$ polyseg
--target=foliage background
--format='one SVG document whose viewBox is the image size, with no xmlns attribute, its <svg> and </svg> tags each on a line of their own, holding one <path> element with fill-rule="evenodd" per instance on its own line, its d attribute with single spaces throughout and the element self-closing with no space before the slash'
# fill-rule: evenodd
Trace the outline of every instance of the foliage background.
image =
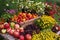
<svg viewBox="0 0 60 40">
<path fill-rule="evenodd" d="M 0 0 L 0 16 L 4 11 L 4 9 L 17 9 L 20 2 L 22 1 L 25 2 L 23 1 L 28 1 L 30 0 Z M 56 4 L 60 6 L 60 0 L 32 0 L 30 1 L 40 2 L 40 1 L 45 2 L 49 2 L 56 3 L 58 3 Z M 6 4 L 9 4 L 9 6 L 6 6 Z M 19 1 L 19 2 L 18 3 L 18 1 Z M 14 3 L 13 4 L 13 2 L 14 2 Z"/>
</svg>

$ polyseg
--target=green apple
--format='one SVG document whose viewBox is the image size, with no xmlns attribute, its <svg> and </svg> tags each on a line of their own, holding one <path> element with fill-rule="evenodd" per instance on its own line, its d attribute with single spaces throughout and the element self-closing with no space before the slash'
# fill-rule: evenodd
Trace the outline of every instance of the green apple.
<svg viewBox="0 0 60 40">
<path fill-rule="evenodd" d="M 1 32 L 1 33 L 5 34 L 7 32 L 6 29 L 2 29 Z"/>
<path fill-rule="evenodd" d="M 12 22 L 10 24 L 11 28 L 14 28 L 15 24 L 16 23 Z"/>
</svg>

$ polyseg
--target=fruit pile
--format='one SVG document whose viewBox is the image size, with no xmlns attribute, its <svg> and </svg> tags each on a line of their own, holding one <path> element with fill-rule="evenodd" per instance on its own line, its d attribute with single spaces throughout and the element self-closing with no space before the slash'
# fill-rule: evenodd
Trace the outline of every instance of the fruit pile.
<svg viewBox="0 0 60 40">
<path fill-rule="evenodd" d="M 14 15 L 14 18 L 13 16 L 12 21 L 18 22 L 19 23 L 24 22 L 31 19 L 36 18 L 39 16 L 37 14 L 25 13 L 19 13 L 18 15 Z"/>
<path fill-rule="evenodd" d="M 20 2 L 22 5 L 19 5 L 19 7 L 18 10 L 15 11 L 14 9 L 12 10 L 12 9 L 10 9 L 8 10 L 8 9 L 4 9 L 6 11 L 1 15 L 1 18 L 0 18 L 0 33 L 5 34 L 5 33 L 10 35 L 13 36 L 15 38 L 19 39 L 19 40 L 60 40 L 60 38 L 59 38 L 60 36 L 58 36 L 60 34 L 60 26 L 54 24 L 57 24 L 58 22 L 54 19 L 54 14 L 56 14 L 57 13 L 57 9 L 56 8 L 57 7 L 56 4 L 53 5 L 53 4 L 50 3 L 43 3 L 43 2 L 31 2 L 30 0 L 29 2 Z M 36 18 L 36 20 L 33 21 L 34 23 L 32 23 L 32 24 L 28 25 L 31 22 L 27 20 L 35 19 Z M 27 25 L 26 27 L 25 24 L 24 25 L 19 25 L 26 22 L 26 21 L 29 22 L 29 23 L 26 23 Z M 25 26 L 25 27 L 22 27 L 22 26 Z M 58 35 L 56 35 L 56 32 Z M 18 12 L 20 12 L 18 13 Z M 51 29 L 51 28 L 53 28 Z M 42 29 L 44 29 L 42 30 Z M 22 9 L 22 10 L 21 10 Z M 17 13 L 17 14 L 16 13 Z M 41 17 L 40 16 L 41 16 Z M 40 17 L 40 18 L 39 18 Z M 55 33 L 54 33 L 55 32 Z"/>
<path fill-rule="evenodd" d="M 32 40 L 59 40 L 56 38 L 60 37 L 58 36 L 53 32 L 49 29 L 47 29 L 42 31 L 38 34 L 34 34 L 32 37 Z"/>
<path fill-rule="evenodd" d="M 19 24 L 12 22 L 8 22 L 10 23 L 4 22 L 6 23 L 0 24 L 0 33 L 4 34 L 7 33 L 14 37 L 19 39 L 22 40 L 31 40 L 32 38 L 32 36 L 33 32 L 38 33 L 40 32 L 40 28 L 39 28 L 33 24 L 31 25 L 29 25 L 23 28 L 23 26 L 22 28 Z"/>
<path fill-rule="evenodd" d="M 20 35 L 23 31 L 24 33 L 24 29 L 22 27 L 21 28 L 19 24 L 13 22 L 7 23 L 7 22 L 3 24 L 0 24 L 0 32 L 4 34 L 7 33 L 15 37 L 15 38 L 19 38 L 20 40 L 24 40 L 24 35 Z M 27 37 L 28 36 L 32 36 L 30 34 L 26 34 L 26 39 Z"/>
<path fill-rule="evenodd" d="M 35 23 L 38 27 L 45 28 L 52 27 L 55 23 L 56 25 L 56 20 L 50 16 L 44 15 L 42 15 L 41 18 L 40 18 L 36 20 L 35 19 Z"/>
</svg>

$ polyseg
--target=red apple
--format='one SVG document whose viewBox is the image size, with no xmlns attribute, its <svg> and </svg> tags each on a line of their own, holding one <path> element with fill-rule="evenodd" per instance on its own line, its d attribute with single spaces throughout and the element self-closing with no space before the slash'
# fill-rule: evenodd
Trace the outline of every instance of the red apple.
<svg viewBox="0 0 60 40">
<path fill-rule="evenodd" d="M 21 34 L 19 38 L 21 39 L 19 40 L 24 40 L 24 36 L 22 35 Z"/>
<path fill-rule="evenodd" d="M 20 29 L 20 32 L 24 32 L 24 28 L 22 26 Z"/>
<path fill-rule="evenodd" d="M 19 32 L 15 31 L 14 32 L 14 37 L 19 38 L 20 34 Z"/>
<path fill-rule="evenodd" d="M 18 16 L 18 19 L 23 18 L 20 16 Z"/>
<path fill-rule="evenodd" d="M 4 23 L 4 28 L 6 29 L 10 27 L 9 23 Z"/>
<path fill-rule="evenodd" d="M 33 18 L 37 18 L 37 16 L 33 14 Z"/>
<path fill-rule="evenodd" d="M 19 29 L 20 28 L 19 24 L 15 24 L 15 29 Z"/>
<path fill-rule="evenodd" d="M 0 26 L 0 29 L 3 29 L 4 27 L 4 25 L 2 23 Z"/>
<path fill-rule="evenodd" d="M 20 32 L 20 30 L 18 29 L 15 30 L 18 32 Z"/>
<path fill-rule="evenodd" d="M 26 13 L 21 14 L 24 16 L 22 17 L 26 17 Z"/>
<path fill-rule="evenodd" d="M 28 16 L 27 18 L 26 16 L 26 20 L 29 20 Z"/>
<path fill-rule="evenodd" d="M 9 31 L 9 34 L 12 35 L 13 35 L 13 34 L 15 30 L 13 29 Z"/>
<path fill-rule="evenodd" d="M 9 32 L 13 29 L 9 28 L 8 27 L 7 32 Z"/>
<path fill-rule="evenodd" d="M 20 21 L 23 22 L 23 18 L 20 18 Z"/>
<path fill-rule="evenodd" d="M 23 18 L 22 21 L 25 22 L 26 20 L 27 19 Z"/>
<path fill-rule="evenodd" d="M 32 14 L 30 13 L 28 13 L 27 16 L 29 19 L 32 19 Z"/>
<path fill-rule="evenodd" d="M 19 19 L 17 19 L 17 22 L 20 23 L 22 21 Z"/>
<path fill-rule="evenodd" d="M 26 36 L 25 36 L 27 40 L 31 40 L 32 36 L 30 34 L 26 34 Z"/>
</svg>

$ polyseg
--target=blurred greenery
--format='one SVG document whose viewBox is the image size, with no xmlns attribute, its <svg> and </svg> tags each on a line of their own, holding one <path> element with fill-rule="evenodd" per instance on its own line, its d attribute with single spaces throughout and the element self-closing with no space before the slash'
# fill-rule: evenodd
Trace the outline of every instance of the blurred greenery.
<svg viewBox="0 0 60 40">
<path fill-rule="evenodd" d="M 3 14 L 4 9 L 17 9 L 19 4 L 20 4 L 21 1 L 25 2 L 23 1 L 28 1 L 30 0 L 7 0 L 3 1 L 5 0 L 0 0 L 0 16 L 2 12 Z M 30 1 L 40 2 L 40 1 L 45 2 L 49 2 L 56 3 L 58 3 L 56 4 L 60 6 L 60 0 L 32 0 Z M 9 4 L 9 6 L 6 6 L 6 4 Z M 19 1 L 19 2 L 18 3 L 18 1 Z"/>
<path fill-rule="evenodd" d="M 48 2 L 56 3 L 59 7 L 60 5 L 60 0 L 45 0 Z"/>
</svg>

